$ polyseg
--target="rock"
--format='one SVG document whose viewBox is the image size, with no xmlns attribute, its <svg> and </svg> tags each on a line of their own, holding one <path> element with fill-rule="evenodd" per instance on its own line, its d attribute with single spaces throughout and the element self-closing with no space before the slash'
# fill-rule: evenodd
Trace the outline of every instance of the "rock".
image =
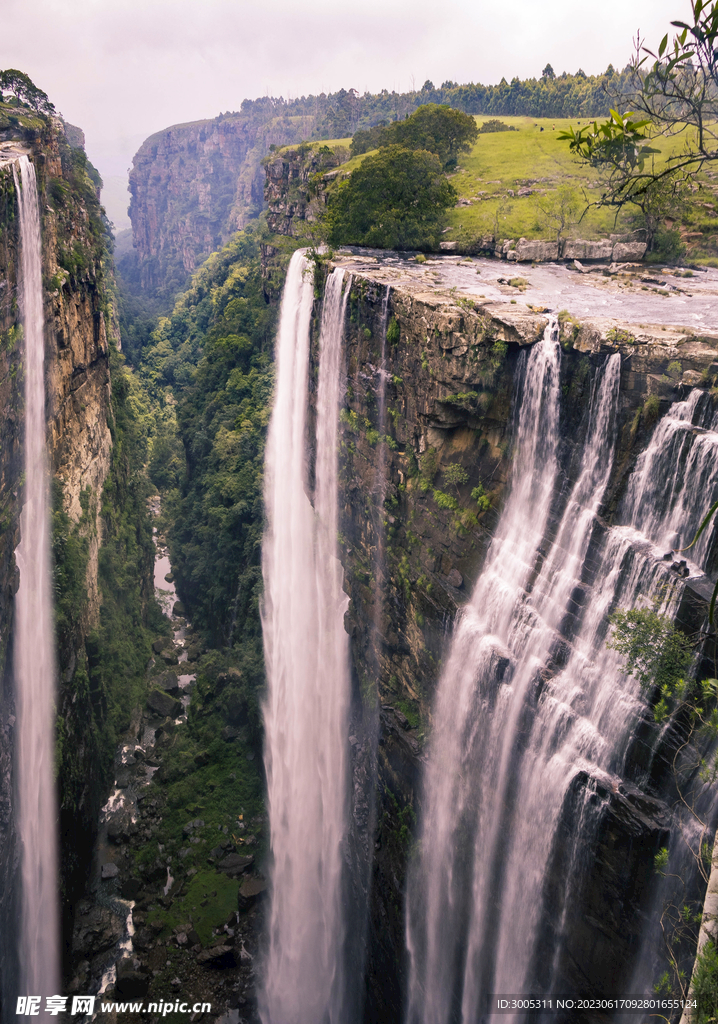
<svg viewBox="0 0 718 1024">
<path fill-rule="evenodd" d="M 164 578 L 166 582 L 171 583 L 175 582 L 174 581 L 174 576 L 172 572 L 168 572 L 170 573 L 165 574 Z"/>
<path fill-rule="evenodd" d="M 204 766 L 210 763 L 211 759 L 210 754 L 206 751 L 201 751 L 194 756 L 194 762 L 200 767 Z"/>
<path fill-rule="evenodd" d="M 230 946 L 222 944 L 203 951 L 197 955 L 197 964 L 201 966 L 212 968 L 224 968 L 233 967 L 237 964 L 234 949 Z"/>
<path fill-rule="evenodd" d="M 440 251 L 456 251 L 458 247 L 458 241 L 443 241 L 439 243 Z"/>
<path fill-rule="evenodd" d="M 528 240 L 522 237 L 516 246 L 517 260 L 521 262 L 528 261 L 552 261 L 558 258 L 558 242 L 539 240 Z"/>
<path fill-rule="evenodd" d="M 235 739 L 239 736 L 239 730 L 233 727 L 229 726 L 225 726 L 221 731 L 221 738 L 226 741 L 229 742 Z"/>
<path fill-rule="evenodd" d="M 217 863 L 217 868 L 231 877 L 237 877 L 254 864 L 254 855 L 243 856 L 235 853 L 230 853 Z"/>
<path fill-rule="evenodd" d="M 203 819 L 197 818 L 192 820 L 185 824 L 183 828 L 183 832 L 186 836 L 195 829 L 204 827 L 205 823 Z"/>
<path fill-rule="evenodd" d="M 155 640 L 152 645 L 152 648 L 155 653 L 159 654 L 166 648 L 172 646 L 172 642 L 170 638 L 166 637 L 162 637 Z"/>
<path fill-rule="evenodd" d="M 190 662 L 196 662 L 199 658 L 201 654 L 201 648 L 195 644 L 191 644 L 187 649 L 187 660 Z"/>
<path fill-rule="evenodd" d="M 175 650 L 166 649 L 161 652 L 161 657 L 165 664 L 170 665 L 175 665 L 179 663 L 179 659 Z"/>
<path fill-rule="evenodd" d="M 147 994 L 151 978 L 145 973 L 138 969 L 139 962 L 131 957 L 124 957 L 117 963 L 117 978 L 115 986 L 116 994 L 122 999 L 128 1000 L 140 998 Z"/>
<path fill-rule="evenodd" d="M 563 241 L 562 258 L 567 259 L 582 260 L 587 259 L 594 260 L 598 259 L 611 260 L 613 249 L 613 243 L 609 240 L 592 241 L 579 239 L 567 240 Z"/>
<path fill-rule="evenodd" d="M 174 616 L 184 617 L 186 614 L 186 610 L 184 604 L 179 600 L 174 603 L 172 612 Z"/>
<path fill-rule="evenodd" d="M 150 693 L 147 699 L 147 705 L 150 709 L 163 716 L 174 718 L 179 717 L 183 712 L 183 708 L 181 702 L 162 690 L 153 689 Z"/>
<path fill-rule="evenodd" d="M 120 894 L 123 899 L 134 901 L 137 897 L 141 888 L 141 883 L 138 879 L 130 878 L 123 882 L 120 888 Z"/>
<path fill-rule="evenodd" d="M 192 947 L 201 943 L 200 936 L 193 927 L 187 934 L 188 944 Z"/>
<path fill-rule="evenodd" d="M 627 262 L 643 259 L 647 246 L 645 242 L 618 242 L 613 246 L 612 261 L 616 263 Z"/>
<path fill-rule="evenodd" d="M 179 932 L 176 936 L 176 941 L 179 946 L 186 946 L 188 942 L 188 938 L 187 933 L 183 932 Z"/>
<path fill-rule="evenodd" d="M 238 893 L 238 910 L 245 911 L 255 904 L 267 890 L 267 882 L 262 879 L 256 878 L 248 878 L 243 881 Z"/>
<path fill-rule="evenodd" d="M 133 947 L 144 950 L 148 949 L 154 940 L 154 936 L 152 930 L 146 926 L 135 931 L 133 938 Z"/>
<path fill-rule="evenodd" d="M 91 957 L 113 947 L 122 936 L 124 932 L 124 919 L 107 908 L 96 905 L 88 905 L 83 901 L 78 906 L 73 937 L 72 948 L 74 953 Z"/>
<path fill-rule="evenodd" d="M 176 693 L 180 690 L 177 673 L 167 671 L 162 673 L 152 681 L 156 688 L 168 693 Z"/>
<path fill-rule="evenodd" d="M 394 714 L 399 724 L 403 730 L 407 731 L 411 729 L 411 725 L 407 717 L 398 709 L 394 709 Z"/>
<path fill-rule="evenodd" d="M 446 577 L 450 585 L 458 589 L 463 588 L 463 576 L 456 568 L 452 568 Z"/>
<path fill-rule="evenodd" d="M 111 862 L 102 865 L 101 870 L 101 876 L 102 880 L 113 879 L 119 875 L 119 869 L 117 865 Z"/>
</svg>

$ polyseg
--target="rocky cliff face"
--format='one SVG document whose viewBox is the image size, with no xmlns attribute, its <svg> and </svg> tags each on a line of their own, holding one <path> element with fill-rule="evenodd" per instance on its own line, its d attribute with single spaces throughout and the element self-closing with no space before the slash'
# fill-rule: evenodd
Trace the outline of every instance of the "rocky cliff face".
<svg viewBox="0 0 718 1024">
<path fill-rule="evenodd" d="M 261 211 L 263 202 L 264 171 L 260 164 L 272 145 L 280 147 L 310 137 L 316 120 L 310 116 L 276 117 L 266 121 L 253 114 L 233 114 L 210 120 L 171 127 L 148 138 L 135 156 L 130 177 L 131 204 L 130 210 L 140 283 L 143 289 L 171 296 L 185 283 L 189 274 L 233 233 Z"/>
<path fill-rule="evenodd" d="M 376 807 L 376 827 L 363 854 L 374 863 L 366 890 L 371 919 L 367 950 L 367 1021 L 401 1020 L 404 955 L 404 876 L 432 698 L 453 619 L 473 588 L 496 521 L 510 469 L 514 380 L 521 349 L 540 338 L 548 317 L 513 304 L 485 303 L 430 290 L 389 264 L 349 255 L 334 259 L 352 274 L 345 338 L 347 391 L 341 418 L 341 555 L 351 602 L 345 623 L 350 634 L 356 697 L 353 723 L 355 848 Z M 603 512 L 609 523 L 629 473 L 661 408 L 683 393 L 715 359 L 718 339 L 681 329 L 642 326 L 640 334 L 618 329 L 612 320 L 563 321 L 561 333 L 564 350 L 561 443 L 564 488 L 575 478 L 593 377 L 608 353 L 620 351 L 623 357 L 618 453 Z M 567 918 L 571 939 L 565 946 L 560 978 L 568 991 L 603 983 L 619 965 L 625 975 L 635 957 L 656 846 L 665 841 L 668 816 L 657 777 L 649 797 L 631 785 L 607 799 L 603 828 L 597 840 L 595 877 Z M 561 902 L 561 858 L 566 851 L 558 844 L 546 897 L 547 908 Z M 573 957 L 574 948 L 610 950 L 610 956 Z M 683 378 L 669 381 L 665 368 L 680 357 Z M 596 965 L 591 977 L 579 976 L 578 960 Z M 372 739 L 378 721 L 378 750 Z"/>
<path fill-rule="evenodd" d="M 22 336 L 18 303 L 19 248 L 15 197 L 10 159 L 13 151 L 28 151 L 35 165 L 41 201 L 48 427 L 48 446 L 56 493 L 56 507 L 66 518 L 69 531 L 86 552 L 82 585 L 87 594 L 70 627 L 62 634 L 59 653 L 61 685 L 58 701 L 61 733 L 68 739 L 80 774 L 60 779 L 62 805 L 72 811 L 63 819 L 73 846 L 83 817 L 77 813 L 84 803 L 96 804 L 99 794 L 91 793 L 96 765 L 89 756 L 81 705 L 68 687 L 77 663 L 77 654 L 99 617 L 98 554 L 102 539 L 100 500 L 110 461 L 111 440 L 108 424 L 110 406 L 107 324 L 108 299 L 102 267 L 103 239 L 95 186 L 88 176 L 83 152 L 71 149 L 58 122 L 54 122 L 6 145 L 0 156 L 0 368 L 0 391 L 5 412 L 0 444 L 0 507 L 3 513 L 0 546 L 0 793 L 0 929 L 3 945 L 0 960 L 6 976 L 12 973 L 15 951 L 7 937 L 13 935 L 13 878 L 17 865 L 13 818 L 12 756 L 14 712 L 12 661 L 13 596 L 18 584 L 13 552 L 19 538 L 19 515 L 22 497 Z"/>
</svg>

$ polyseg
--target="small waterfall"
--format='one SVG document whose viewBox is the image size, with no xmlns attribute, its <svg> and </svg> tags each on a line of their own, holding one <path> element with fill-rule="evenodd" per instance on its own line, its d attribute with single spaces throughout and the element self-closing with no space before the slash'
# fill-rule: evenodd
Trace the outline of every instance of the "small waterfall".
<svg viewBox="0 0 718 1024">
<path fill-rule="evenodd" d="M 25 396 L 24 503 L 20 520 L 21 540 L 15 552 L 20 578 L 17 595 L 14 645 L 17 721 L 17 817 L 21 848 L 22 889 L 20 938 L 21 994 L 47 996 L 60 991 L 57 853 L 57 803 L 53 768 L 55 739 L 54 730 L 55 671 L 50 571 L 49 478 L 46 451 L 44 356 L 44 330 L 39 205 L 34 166 L 24 155 L 12 166 L 19 209 L 21 244 L 21 307 L 24 336 L 24 392 Z"/>
<path fill-rule="evenodd" d="M 265 590 L 262 618 L 269 693 L 264 709 L 266 735 L 265 748 L 273 860 L 269 942 L 260 1013 L 265 1024 L 346 1024 L 344 949 L 347 924 L 342 911 L 344 872 L 343 846 L 348 830 L 348 720 L 350 693 L 348 638 L 342 622 L 348 601 L 342 587 L 343 572 L 337 556 L 337 441 L 343 325 L 349 287 L 343 270 L 335 270 L 327 280 L 320 334 L 314 501 L 310 503 L 306 446 L 309 347 L 313 289 L 310 266 L 301 253 L 294 253 L 289 269 L 283 297 L 277 347 L 277 384 L 267 446 L 265 492 L 267 523 L 262 555 Z"/>
</svg>

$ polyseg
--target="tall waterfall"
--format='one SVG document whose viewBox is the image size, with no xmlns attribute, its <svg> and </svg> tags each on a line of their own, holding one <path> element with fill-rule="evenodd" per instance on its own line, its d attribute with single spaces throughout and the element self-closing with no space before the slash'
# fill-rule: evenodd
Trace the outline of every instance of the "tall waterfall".
<svg viewBox="0 0 718 1024">
<path fill-rule="evenodd" d="M 262 555 L 265 590 L 262 616 L 268 685 L 264 714 L 266 734 L 265 753 L 271 830 L 272 888 L 268 950 L 260 1013 L 265 1024 L 345 1024 L 347 1017 L 343 960 L 346 922 L 342 913 L 344 845 L 348 827 L 348 718 L 350 691 L 348 640 L 342 621 L 348 602 L 342 588 L 342 569 L 337 556 L 337 441 L 343 324 L 349 285 L 342 270 L 335 270 L 327 281 L 320 332 L 314 492 L 312 504 L 307 461 L 307 421 L 310 321 L 313 299 L 311 267 L 301 253 L 295 253 L 290 264 L 283 297 L 277 346 L 277 386 L 267 445 L 265 491 L 267 523 Z"/>
<path fill-rule="evenodd" d="M 20 578 L 16 601 L 14 651 L 16 702 L 18 832 L 21 840 L 21 873 L 22 881 L 20 945 L 22 994 L 51 995 L 60 991 L 57 855 L 57 802 L 53 772 L 55 679 L 54 642 L 50 581 L 49 481 L 46 448 L 44 357 L 44 331 L 39 207 L 34 165 L 24 155 L 12 166 L 19 209 L 21 244 L 21 307 L 24 337 L 24 392 L 25 396 L 24 503 L 21 515 L 21 540 L 15 552 Z"/>
<path fill-rule="evenodd" d="M 471 600 L 457 622 L 447 661 L 437 688 L 428 763 L 424 777 L 420 852 L 409 879 L 407 926 L 410 973 L 407 1018 L 410 1024 L 474 1024 L 486 1009 L 482 1001 L 490 993 L 550 992 L 560 958 L 566 956 L 561 928 L 574 891 L 591 867 L 585 856 L 604 806 L 596 793 L 597 781 L 617 792 L 626 755 L 645 704 L 637 682 L 622 673 L 619 656 L 604 647 L 613 608 L 642 606 L 657 598 L 665 612 L 674 610 L 684 583 L 661 557 L 666 548 L 687 542 L 718 491 L 717 435 L 700 428 L 708 414 L 699 393 L 676 405 L 658 426 L 631 476 L 617 525 L 606 532 L 596 518 L 612 468 L 621 357 L 611 355 L 595 378 L 580 471 L 560 512 L 555 511 L 558 468 L 559 348 L 549 328 L 543 340 L 526 357 L 516 425 L 516 457 L 508 499 Z M 562 879 L 547 928 L 545 903 L 551 860 L 562 843 Z M 569 810 L 573 835 L 567 849 L 557 830 Z"/>
</svg>

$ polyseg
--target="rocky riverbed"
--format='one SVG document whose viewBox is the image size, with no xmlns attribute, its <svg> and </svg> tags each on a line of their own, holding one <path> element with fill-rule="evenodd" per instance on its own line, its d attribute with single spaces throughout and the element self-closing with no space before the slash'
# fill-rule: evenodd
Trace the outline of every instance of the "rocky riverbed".
<svg viewBox="0 0 718 1024">
<path fill-rule="evenodd" d="M 221 1019 L 227 1024 L 253 1024 L 257 1020 L 254 978 L 265 881 L 261 870 L 266 824 L 259 799 L 258 759 L 250 744 L 242 710 L 235 710 L 235 725 L 210 722 L 221 754 L 207 752 L 201 732 L 189 724 L 194 718 L 213 718 L 216 698 L 234 695 L 241 673 L 230 666 L 222 670 L 216 652 L 205 650 L 176 599 L 164 538 L 156 536 L 155 589 L 168 618 L 167 634 L 156 638 L 148 670 L 148 693 L 144 707 L 135 709 L 130 727 L 116 753 L 114 787 L 102 811 L 91 876 L 85 896 L 77 906 L 72 946 L 70 994 L 95 994 L 109 1001 L 210 1003 L 212 1010 L 191 1014 L 192 1021 Z M 160 1019 L 158 1014 L 146 1013 L 144 1019 Z M 126 1015 L 114 1010 L 117 1021 Z"/>
</svg>

